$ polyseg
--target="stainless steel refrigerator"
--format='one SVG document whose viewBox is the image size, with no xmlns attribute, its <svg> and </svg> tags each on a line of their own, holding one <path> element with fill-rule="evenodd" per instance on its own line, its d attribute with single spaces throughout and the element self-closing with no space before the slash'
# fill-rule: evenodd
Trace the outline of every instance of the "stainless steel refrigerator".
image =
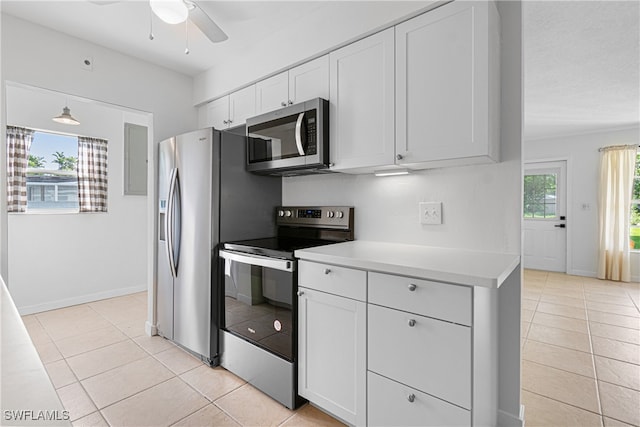
<svg viewBox="0 0 640 427">
<path fill-rule="evenodd" d="M 281 203 L 281 178 L 255 175 L 245 171 L 246 155 L 246 139 L 243 128 L 230 132 L 207 128 L 170 138 L 159 143 L 158 188 L 158 207 L 159 221 L 157 257 L 157 326 L 159 334 L 198 355 L 208 364 L 218 365 L 220 353 L 218 333 L 222 317 L 221 309 L 224 281 L 220 279 L 218 248 L 220 242 L 275 236 L 274 211 Z"/>
</svg>

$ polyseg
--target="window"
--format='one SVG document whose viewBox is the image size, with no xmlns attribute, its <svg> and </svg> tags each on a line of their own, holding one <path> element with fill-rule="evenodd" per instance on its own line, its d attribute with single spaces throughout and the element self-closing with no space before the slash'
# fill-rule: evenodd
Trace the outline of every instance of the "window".
<svg viewBox="0 0 640 427">
<path fill-rule="evenodd" d="M 78 183 L 77 172 L 78 150 L 78 141 L 77 137 L 37 131 L 33 133 L 33 140 L 29 149 L 27 173 L 27 210 L 31 211 L 46 210 L 69 210 L 78 211 L 79 207 L 78 200 Z"/>
<path fill-rule="evenodd" d="M 640 152 L 636 156 L 635 170 L 634 181 L 632 189 L 632 195 L 630 219 L 630 248 L 633 250 L 640 250 Z"/>
<path fill-rule="evenodd" d="M 547 219 L 556 217 L 557 199 L 557 185 L 558 173 L 548 173 L 546 174 L 533 174 L 524 176 L 524 199 L 523 214 L 524 218 Z"/>
</svg>

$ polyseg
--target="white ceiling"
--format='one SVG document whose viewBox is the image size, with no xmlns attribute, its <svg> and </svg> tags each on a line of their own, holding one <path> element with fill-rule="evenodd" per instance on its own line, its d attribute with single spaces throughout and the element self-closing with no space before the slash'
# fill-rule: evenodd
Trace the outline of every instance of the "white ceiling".
<svg viewBox="0 0 640 427">
<path fill-rule="evenodd" d="M 525 140 L 558 135 L 585 133 L 598 130 L 637 126 L 640 122 L 640 1 L 524 1 L 523 6 L 523 30 L 524 54 Z"/>
<path fill-rule="evenodd" d="M 536 139 L 556 135 L 590 132 L 598 129 L 637 126 L 640 121 L 640 27 L 640 0 L 627 1 L 523 1 L 525 93 L 525 139 Z M 153 18 L 154 41 L 149 40 L 150 11 L 146 0 L 132 0 L 100 5 L 85 0 L 65 1 L 18 1 L 2 0 L 2 13 L 9 14 L 50 28 L 192 76 L 207 70 L 230 56 L 249 49 L 255 41 L 266 39 L 286 30 L 291 23 L 320 8 L 339 11 L 341 1 L 220 1 L 199 0 L 199 4 L 229 36 L 229 40 L 214 45 L 193 25 L 189 26 L 189 55 L 185 55 L 185 24 L 172 26 Z M 322 28 L 308 28 L 319 37 L 332 29 L 330 23 L 323 23 Z M 380 2 L 361 2 L 364 14 Z"/>
</svg>

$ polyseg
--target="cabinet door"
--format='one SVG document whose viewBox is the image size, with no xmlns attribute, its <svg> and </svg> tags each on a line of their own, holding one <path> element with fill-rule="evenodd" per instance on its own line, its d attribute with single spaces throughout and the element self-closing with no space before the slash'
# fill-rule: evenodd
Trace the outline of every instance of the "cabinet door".
<svg viewBox="0 0 640 427">
<path fill-rule="evenodd" d="M 261 114 L 267 112 L 272 111 L 287 105 L 288 99 L 288 72 L 284 72 L 256 83 L 256 114 Z"/>
<path fill-rule="evenodd" d="M 498 135 L 489 136 L 489 87 L 496 77 L 489 75 L 489 61 L 496 57 L 490 54 L 488 40 L 490 30 L 498 31 L 488 27 L 489 2 L 453 2 L 396 26 L 396 152 L 403 157 L 397 162 L 404 165 L 419 162 L 442 162 L 445 166 L 447 160 L 458 159 L 454 164 L 474 163 L 491 161 L 488 157 L 497 156 L 496 146 Z M 499 87 L 491 87 L 496 92 Z"/>
<path fill-rule="evenodd" d="M 305 288 L 298 288 L 301 294 L 298 298 L 298 352 L 299 360 L 298 393 L 315 405 L 353 425 L 366 425 L 366 303 Z"/>
<path fill-rule="evenodd" d="M 372 167 L 394 164 L 394 29 L 390 28 L 330 53 L 330 121 L 331 125 L 330 156 L 335 170 Z"/>
<path fill-rule="evenodd" d="M 325 99 L 329 99 L 329 55 L 324 56 L 316 59 L 289 70 L 289 101 L 296 103 L 302 102 L 319 97 Z"/>
<path fill-rule="evenodd" d="M 204 127 L 213 127 L 217 129 L 224 129 L 228 128 L 229 112 L 229 96 L 225 96 L 211 102 L 207 105 L 206 122 Z"/>
<path fill-rule="evenodd" d="M 229 107 L 230 113 L 229 115 L 230 127 L 240 126 L 245 124 L 247 119 L 248 118 L 256 115 L 256 88 L 254 84 L 250 86 L 235 92 L 229 95 Z"/>
</svg>

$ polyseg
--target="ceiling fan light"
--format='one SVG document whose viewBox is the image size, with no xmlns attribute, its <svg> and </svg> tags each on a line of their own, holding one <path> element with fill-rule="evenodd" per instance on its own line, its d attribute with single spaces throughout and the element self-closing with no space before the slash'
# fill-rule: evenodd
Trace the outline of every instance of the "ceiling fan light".
<svg viewBox="0 0 640 427">
<path fill-rule="evenodd" d="M 176 24 L 184 22 L 188 17 L 189 12 L 185 3 L 181 0 L 150 0 L 150 6 L 155 15 L 163 21 L 169 24 Z"/>
<path fill-rule="evenodd" d="M 52 120 L 58 123 L 66 124 L 71 125 L 79 125 L 80 123 L 78 120 L 73 117 L 70 113 L 70 109 L 66 106 L 65 106 L 61 115 L 52 118 Z"/>
</svg>

